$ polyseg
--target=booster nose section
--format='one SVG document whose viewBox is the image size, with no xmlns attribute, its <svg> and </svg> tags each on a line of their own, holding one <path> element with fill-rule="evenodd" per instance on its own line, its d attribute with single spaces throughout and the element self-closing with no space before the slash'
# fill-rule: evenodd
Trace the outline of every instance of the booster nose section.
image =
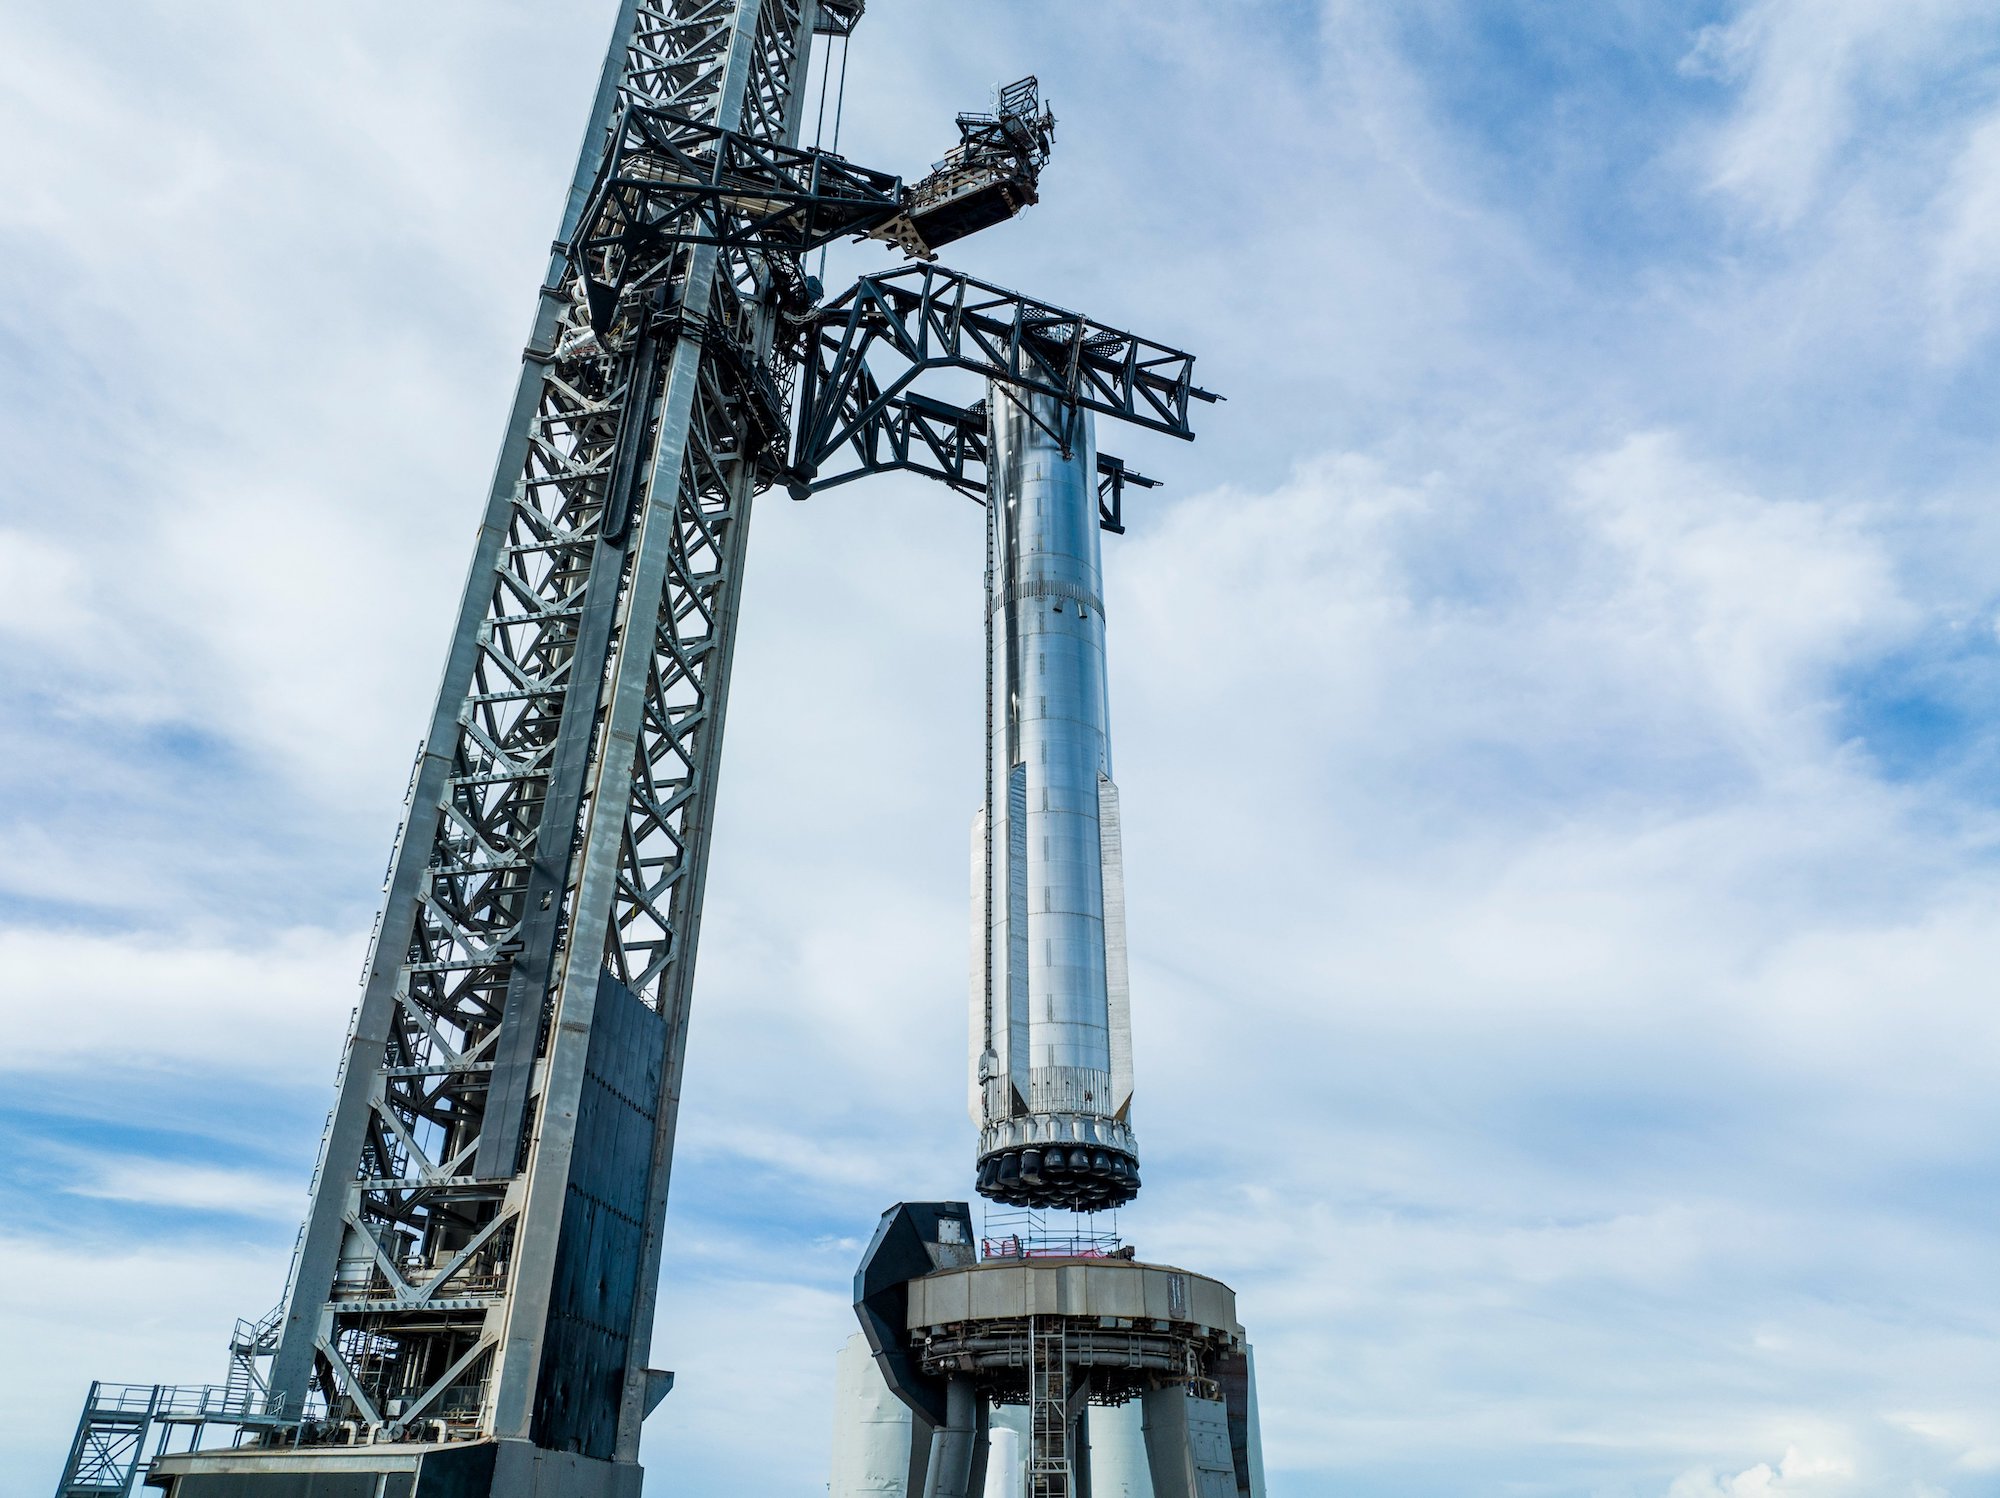
<svg viewBox="0 0 2000 1498">
<path fill-rule="evenodd" d="M 988 787 L 975 830 L 975 937 L 972 1032 L 972 1113 L 980 1128 L 978 1190 L 990 1198 L 1016 1205 L 1094 1210 L 1120 1205 L 1135 1196 L 1140 1181 L 1130 1116 L 1132 1086 L 1120 840 L 1109 743 L 1095 445 L 1090 414 L 996 382 L 989 387 L 988 603 Z"/>
</svg>

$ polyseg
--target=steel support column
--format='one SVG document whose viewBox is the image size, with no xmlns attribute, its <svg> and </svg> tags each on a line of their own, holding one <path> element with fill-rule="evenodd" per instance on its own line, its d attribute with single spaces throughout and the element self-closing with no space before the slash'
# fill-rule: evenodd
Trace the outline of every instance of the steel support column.
<svg viewBox="0 0 2000 1498">
<path fill-rule="evenodd" d="M 428 733 L 417 758 L 289 1288 L 271 1382 L 273 1403 L 299 1414 L 316 1394 L 330 1419 L 444 1421 L 457 1436 L 496 1435 L 631 1462 L 656 1376 L 645 1369 L 718 758 L 751 495 L 778 471 L 768 429 L 787 377 L 768 368 L 776 320 L 765 253 L 745 247 L 686 245 L 649 284 L 593 319 L 578 292 L 572 255 L 620 101 L 777 146 L 795 145 L 816 6 L 812 0 L 624 0 L 568 198 Z M 608 1288 L 576 1258 L 596 1251 L 618 1264 Z"/>
</svg>

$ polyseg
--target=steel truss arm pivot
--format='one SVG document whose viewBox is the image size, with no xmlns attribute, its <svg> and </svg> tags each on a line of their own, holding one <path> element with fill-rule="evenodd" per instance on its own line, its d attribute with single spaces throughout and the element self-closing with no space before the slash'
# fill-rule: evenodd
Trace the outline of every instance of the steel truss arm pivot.
<svg viewBox="0 0 2000 1498">
<path fill-rule="evenodd" d="M 611 328 L 620 296 L 630 287 L 650 284 L 670 267 L 681 245 L 696 244 L 758 249 L 795 258 L 841 237 L 869 234 L 903 214 L 901 179 L 857 166 L 832 153 L 799 149 L 639 103 L 627 103 L 613 124 L 610 147 L 568 255 L 583 285 L 591 326 L 602 334 Z"/>
<path fill-rule="evenodd" d="M 806 312 L 817 295 L 805 295 L 800 256 L 842 237 L 876 237 L 919 259 L 933 259 L 937 248 L 1011 217 L 1037 200 L 1037 184 L 1053 140 L 1054 118 L 1041 108 L 1036 80 L 1030 76 L 1002 89 L 996 113 L 959 115 L 960 142 L 929 174 L 907 190 L 897 176 L 860 167 L 829 151 L 807 150 L 629 97 L 619 105 L 603 160 L 570 242 L 562 247 L 575 272 L 593 330 L 608 335 L 626 291 L 656 283 L 686 244 L 762 251 L 790 311 Z"/>
<path fill-rule="evenodd" d="M 924 473 L 976 497 L 985 494 L 986 426 L 983 404 L 959 407 L 913 388 L 928 373 L 957 370 L 1186 440 L 1192 440 L 1191 404 L 1221 399 L 1193 383 L 1193 356 L 942 267 L 914 265 L 861 279 L 806 324 L 791 491 L 797 498 L 876 472 L 900 469 Z M 1121 531 L 1124 487 L 1157 487 L 1116 458 L 1099 456 L 1101 519 L 1108 530 Z"/>
<path fill-rule="evenodd" d="M 983 504 L 987 497 L 988 427 L 984 400 L 963 408 L 911 390 L 886 405 L 880 417 L 856 429 L 845 454 L 857 462 L 809 484 L 794 478 L 788 490 L 795 500 L 881 472 L 908 471 L 932 477 Z M 1161 483 L 1126 466 L 1122 459 L 1100 451 L 1097 457 L 1099 516 L 1103 530 L 1123 534 L 1123 498 L 1126 487 L 1153 489 Z"/>
</svg>

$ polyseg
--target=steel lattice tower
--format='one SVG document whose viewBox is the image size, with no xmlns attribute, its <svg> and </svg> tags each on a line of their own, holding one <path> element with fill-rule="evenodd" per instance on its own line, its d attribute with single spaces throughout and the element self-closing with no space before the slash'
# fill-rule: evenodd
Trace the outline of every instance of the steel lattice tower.
<svg viewBox="0 0 2000 1498">
<path fill-rule="evenodd" d="M 311 1394 L 365 1422 L 442 1420 L 601 1459 L 633 1462 L 649 1400 L 648 1349 L 749 509 L 771 441 L 751 372 L 766 369 L 775 324 L 762 255 L 689 243 L 656 287 L 666 327 L 609 358 L 590 332 L 561 248 L 549 267 L 432 716 L 415 769 L 287 1294 L 271 1376 L 273 1398 L 296 1411 Z M 796 143 L 809 45 L 821 15 L 813 0 L 624 0 L 558 238 L 575 237 L 617 111 L 639 103 L 781 146 Z"/>
</svg>

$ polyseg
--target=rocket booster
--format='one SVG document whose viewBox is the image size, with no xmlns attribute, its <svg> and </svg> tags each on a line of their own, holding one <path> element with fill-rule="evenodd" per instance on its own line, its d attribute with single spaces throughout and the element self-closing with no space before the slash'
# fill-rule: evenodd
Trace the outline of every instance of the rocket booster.
<svg viewBox="0 0 2000 1498">
<path fill-rule="evenodd" d="M 1132 1073 L 1119 816 L 1109 743 L 1095 447 L 1091 415 L 993 381 L 988 394 L 989 443 L 987 524 L 988 772 L 985 803 L 974 824 L 971 1114 L 979 1129 L 977 1185 L 981 1194 L 1008 1204 L 1093 1210 L 1128 1202 L 1139 1188 L 1136 1144 L 1131 1128 Z"/>
</svg>

